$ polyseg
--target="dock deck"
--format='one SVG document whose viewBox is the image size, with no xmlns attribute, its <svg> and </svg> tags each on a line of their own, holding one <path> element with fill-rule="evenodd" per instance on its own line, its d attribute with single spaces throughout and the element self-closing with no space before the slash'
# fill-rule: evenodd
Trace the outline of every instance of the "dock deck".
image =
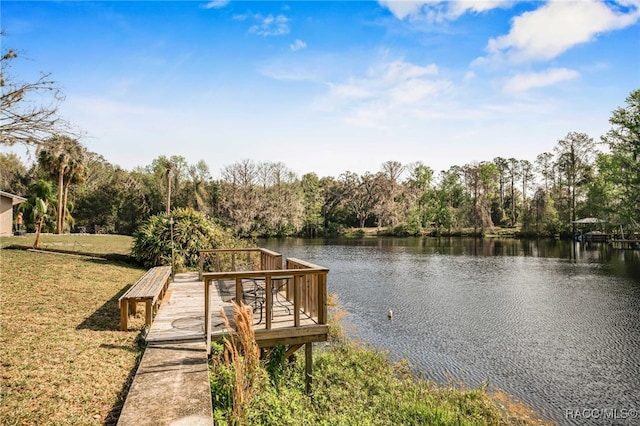
<svg viewBox="0 0 640 426">
<path fill-rule="evenodd" d="M 204 290 L 204 282 L 198 279 L 198 271 L 176 274 L 174 281 L 170 285 L 166 296 L 146 336 L 147 343 L 154 343 L 205 340 L 204 319 L 205 315 Z M 294 328 L 293 304 L 287 300 L 284 291 L 274 295 L 270 330 L 267 330 L 266 307 L 254 309 L 254 328 L 259 346 L 273 346 L 273 340 L 283 335 L 284 329 Z M 211 315 L 210 329 L 212 340 L 228 333 L 224 326 L 220 310 L 224 311 L 228 319 L 232 322 L 235 293 L 235 282 L 228 280 L 219 280 L 212 284 L 210 293 Z M 326 333 L 327 325 L 319 325 L 305 312 L 300 312 L 300 332 L 292 331 L 286 334 L 296 337 Z"/>
</svg>

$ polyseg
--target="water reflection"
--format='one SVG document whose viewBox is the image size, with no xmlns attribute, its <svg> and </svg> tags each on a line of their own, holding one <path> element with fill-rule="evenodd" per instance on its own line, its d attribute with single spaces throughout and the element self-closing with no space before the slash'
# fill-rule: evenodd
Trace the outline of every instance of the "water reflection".
<svg viewBox="0 0 640 426">
<path fill-rule="evenodd" d="M 640 252 L 613 250 L 602 244 L 583 245 L 562 241 L 481 240 L 458 238 L 405 239 L 303 240 L 263 241 L 261 245 L 281 252 L 286 256 L 298 257 L 330 268 L 329 291 L 338 295 L 360 337 L 400 357 L 406 357 L 422 372 L 442 383 L 454 378 L 474 386 L 488 381 L 530 404 L 543 414 L 562 423 L 572 423 L 564 417 L 567 409 L 610 408 L 639 408 L 640 392 Z M 395 311 L 393 321 L 387 320 L 387 309 Z M 583 419 L 574 424 L 584 424 Z"/>
</svg>

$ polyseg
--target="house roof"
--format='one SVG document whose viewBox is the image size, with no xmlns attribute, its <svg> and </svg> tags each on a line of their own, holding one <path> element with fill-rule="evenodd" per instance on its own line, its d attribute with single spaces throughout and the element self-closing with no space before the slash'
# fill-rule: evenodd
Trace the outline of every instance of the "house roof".
<svg viewBox="0 0 640 426">
<path fill-rule="evenodd" d="M 27 201 L 27 199 L 23 197 L 13 194 L 4 191 L 0 191 L 0 196 L 13 199 L 12 200 L 12 204 L 14 205 L 22 203 Z"/>
</svg>

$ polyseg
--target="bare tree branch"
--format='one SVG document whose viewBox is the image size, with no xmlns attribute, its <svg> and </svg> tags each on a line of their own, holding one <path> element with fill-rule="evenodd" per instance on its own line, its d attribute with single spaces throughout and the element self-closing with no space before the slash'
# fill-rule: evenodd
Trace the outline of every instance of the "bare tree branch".
<svg viewBox="0 0 640 426">
<path fill-rule="evenodd" d="M 12 61 L 18 57 L 16 51 L 9 49 L 0 59 L 0 86 L 1 90 L 0 101 L 0 144 L 10 146 L 20 143 L 25 145 L 38 147 L 44 146 L 51 137 L 57 134 L 72 134 L 71 127 L 68 122 L 58 116 L 58 105 L 64 98 L 55 81 L 50 78 L 51 74 L 43 73 L 35 82 L 27 82 L 19 81 L 8 73 Z"/>
</svg>

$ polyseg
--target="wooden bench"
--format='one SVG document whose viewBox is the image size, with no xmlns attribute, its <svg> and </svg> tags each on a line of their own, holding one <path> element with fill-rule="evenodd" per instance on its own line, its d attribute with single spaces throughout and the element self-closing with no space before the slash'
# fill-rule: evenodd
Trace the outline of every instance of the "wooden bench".
<svg viewBox="0 0 640 426">
<path fill-rule="evenodd" d="M 145 322 L 147 327 L 150 327 L 153 316 L 157 311 L 158 305 L 162 300 L 168 287 L 171 276 L 171 266 L 158 266 L 150 269 L 118 299 L 120 311 L 120 328 L 124 331 L 128 330 L 128 316 L 136 313 L 137 302 L 145 302 Z"/>
</svg>

